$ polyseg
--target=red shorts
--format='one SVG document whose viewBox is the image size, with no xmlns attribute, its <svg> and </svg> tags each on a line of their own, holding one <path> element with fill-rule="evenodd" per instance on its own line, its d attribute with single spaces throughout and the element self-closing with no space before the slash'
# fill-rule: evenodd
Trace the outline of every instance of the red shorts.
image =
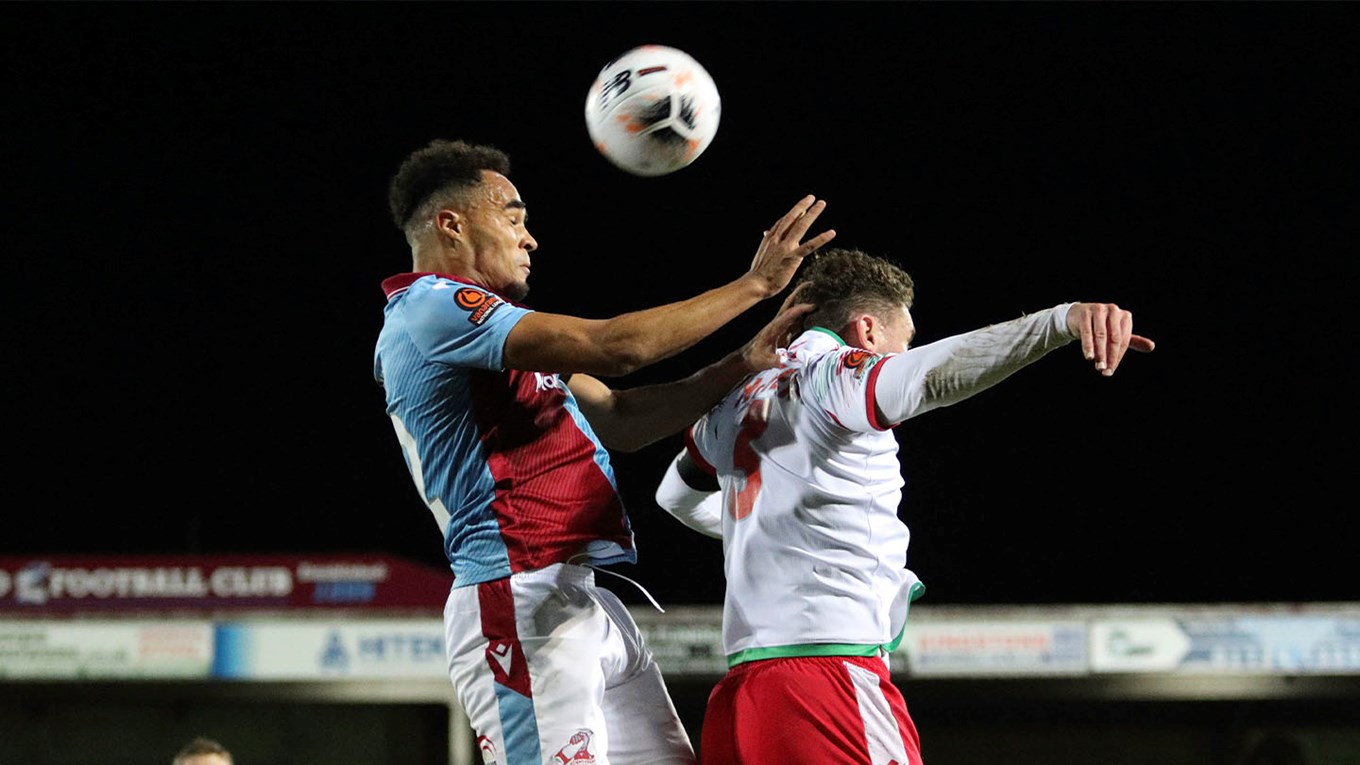
<svg viewBox="0 0 1360 765">
<path fill-rule="evenodd" d="M 886 664 L 879 658 L 836 656 L 770 659 L 744 663 L 731 668 L 710 694 L 702 728 L 700 762 L 704 765 L 812 765 L 922 765 L 919 738 L 899 689 L 891 682 Z"/>
</svg>

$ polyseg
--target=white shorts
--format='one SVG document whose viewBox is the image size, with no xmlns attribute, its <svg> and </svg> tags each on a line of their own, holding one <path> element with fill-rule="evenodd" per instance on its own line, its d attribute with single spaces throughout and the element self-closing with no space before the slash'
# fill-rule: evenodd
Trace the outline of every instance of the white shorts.
<svg viewBox="0 0 1360 765">
<path fill-rule="evenodd" d="M 592 568 L 557 563 L 544 569 L 515 574 L 506 579 L 452 589 L 445 608 L 446 647 L 451 681 L 476 734 L 484 762 L 499 765 L 556 765 L 567 763 L 609 765 L 694 765 L 695 754 L 666 688 L 660 670 L 627 609 L 613 593 L 596 586 Z"/>
</svg>

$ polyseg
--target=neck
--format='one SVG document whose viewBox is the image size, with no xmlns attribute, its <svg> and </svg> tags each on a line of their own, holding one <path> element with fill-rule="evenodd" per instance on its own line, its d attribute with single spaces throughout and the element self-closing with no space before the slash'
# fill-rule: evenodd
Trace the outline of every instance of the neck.
<svg viewBox="0 0 1360 765">
<path fill-rule="evenodd" d="M 459 276 L 474 280 L 478 280 L 478 274 L 465 263 L 462 258 L 456 257 L 453 251 L 437 247 L 425 247 L 417 246 L 412 248 L 412 272 L 429 272 Z"/>
</svg>

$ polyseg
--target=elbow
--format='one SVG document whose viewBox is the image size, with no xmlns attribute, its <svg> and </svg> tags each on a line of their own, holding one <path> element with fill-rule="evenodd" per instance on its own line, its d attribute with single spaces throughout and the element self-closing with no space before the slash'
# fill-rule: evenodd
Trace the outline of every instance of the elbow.
<svg viewBox="0 0 1360 765">
<path fill-rule="evenodd" d="M 596 433 L 605 447 L 612 452 L 632 454 L 639 451 L 660 438 L 649 438 L 645 434 L 634 432 L 628 428 L 617 428 L 608 433 L 602 432 L 597 428 Z"/>
<path fill-rule="evenodd" d="M 600 358 L 600 368 L 594 372 L 604 376 L 618 377 L 625 376 L 641 369 L 657 360 L 648 356 L 642 348 L 632 346 L 628 344 L 615 344 Z"/>
<path fill-rule="evenodd" d="M 637 371 L 646 365 L 645 361 L 634 358 L 616 358 L 612 357 L 603 361 L 599 369 L 594 373 L 602 376 L 613 377 L 623 377 Z"/>
</svg>

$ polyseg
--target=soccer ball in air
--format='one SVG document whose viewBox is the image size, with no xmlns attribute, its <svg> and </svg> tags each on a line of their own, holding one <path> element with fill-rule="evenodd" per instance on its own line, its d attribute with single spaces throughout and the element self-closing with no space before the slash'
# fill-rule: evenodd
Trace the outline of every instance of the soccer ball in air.
<svg viewBox="0 0 1360 765">
<path fill-rule="evenodd" d="M 690 55 L 675 48 L 659 45 L 643 45 L 627 51 L 604 66 L 590 88 L 585 105 L 585 120 L 591 140 L 602 155 L 619 168 L 638 176 L 662 176 L 690 165 L 707 149 L 717 132 L 721 111 L 719 93 L 709 73 Z"/>
</svg>

